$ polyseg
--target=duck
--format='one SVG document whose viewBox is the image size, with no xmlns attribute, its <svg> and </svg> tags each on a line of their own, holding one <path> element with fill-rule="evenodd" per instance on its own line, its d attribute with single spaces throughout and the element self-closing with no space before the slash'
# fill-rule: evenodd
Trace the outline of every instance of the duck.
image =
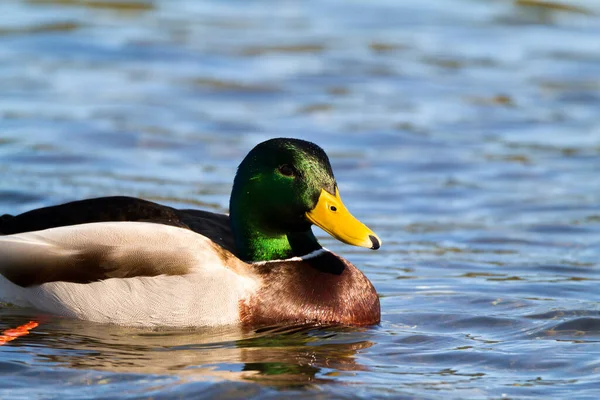
<svg viewBox="0 0 600 400">
<path fill-rule="evenodd" d="M 301 139 L 275 138 L 257 144 L 240 163 L 235 176 L 229 202 L 229 215 L 191 209 L 178 209 L 142 199 L 122 196 L 92 198 L 36 209 L 17 215 L 0 216 L 0 302 L 36 309 L 45 313 L 95 322 L 137 327 L 216 327 L 230 325 L 252 328 L 290 324 L 328 324 L 358 326 L 377 325 L 380 321 L 380 301 L 374 286 L 366 276 L 349 261 L 320 245 L 312 230 L 314 224 L 343 243 L 375 250 L 380 248 L 382 241 L 373 231 L 353 216 L 343 204 L 328 156 L 319 145 Z"/>
</svg>

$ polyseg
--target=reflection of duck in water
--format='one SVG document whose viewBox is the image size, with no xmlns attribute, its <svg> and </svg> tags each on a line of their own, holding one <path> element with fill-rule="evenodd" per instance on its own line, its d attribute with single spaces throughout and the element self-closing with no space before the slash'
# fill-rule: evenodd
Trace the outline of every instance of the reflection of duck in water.
<svg viewBox="0 0 600 400">
<path fill-rule="evenodd" d="M 368 340 L 369 334 L 354 330 L 331 328 L 323 331 L 305 326 L 300 327 L 270 328 L 255 332 L 244 331 L 237 325 L 189 330 L 160 329 L 152 330 L 99 324 L 69 319 L 48 318 L 35 332 L 40 333 L 13 342 L 20 346 L 35 343 L 36 347 L 53 348 L 52 352 L 40 351 L 36 357 L 39 362 L 49 361 L 58 367 L 115 372 L 180 376 L 188 380 L 216 378 L 230 380 L 249 380 L 275 384 L 315 384 L 315 376 L 324 368 L 340 371 L 360 371 L 366 368 L 356 361 L 356 351 L 371 347 L 373 343 Z M 5 321 L 12 326 L 19 324 L 22 318 L 14 317 Z"/>
<path fill-rule="evenodd" d="M 233 186 L 230 203 L 230 216 L 195 210 L 179 210 L 134 198 L 114 197 L 86 200 L 35 210 L 16 216 L 3 216 L 0 225 L 0 263 L 0 297 L 3 301 L 36 308 L 55 314 L 95 321 L 137 326 L 214 326 L 240 323 L 245 326 L 301 322 L 337 323 L 355 325 L 378 324 L 380 317 L 379 299 L 370 281 L 348 261 L 321 247 L 310 229 L 314 223 L 344 243 L 375 249 L 382 243 L 375 234 L 351 215 L 342 203 L 328 158 L 321 148 L 310 142 L 292 139 L 272 139 L 256 146 L 240 164 Z"/>
</svg>

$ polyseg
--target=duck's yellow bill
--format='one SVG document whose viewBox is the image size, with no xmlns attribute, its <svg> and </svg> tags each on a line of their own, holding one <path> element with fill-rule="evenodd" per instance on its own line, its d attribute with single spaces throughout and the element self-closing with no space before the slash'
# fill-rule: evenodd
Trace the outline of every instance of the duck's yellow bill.
<svg viewBox="0 0 600 400">
<path fill-rule="evenodd" d="M 349 213 L 339 196 L 339 192 L 336 186 L 335 196 L 322 189 L 318 202 L 314 209 L 306 213 L 308 219 L 335 238 L 347 244 L 368 248 L 376 250 L 381 246 L 381 241 L 377 235 L 366 226 Z"/>
</svg>

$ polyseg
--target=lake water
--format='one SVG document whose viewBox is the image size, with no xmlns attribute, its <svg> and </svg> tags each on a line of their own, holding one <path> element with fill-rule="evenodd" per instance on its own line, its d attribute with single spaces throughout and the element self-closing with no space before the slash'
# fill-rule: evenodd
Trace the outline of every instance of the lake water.
<svg viewBox="0 0 600 400">
<path fill-rule="evenodd" d="M 296 137 L 314 141 L 328 151 L 346 206 L 384 239 L 378 252 L 343 245 L 320 232 L 322 244 L 352 261 L 371 279 L 381 296 L 382 323 L 372 328 L 285 328 L 253 332 L 228 329 L 209 331 L 145 331 L 63 319 L 12 307 L 0 307 L 0 331 L 34 320 L 41 322 L 30 334 L 0 347 L 0 399 L 64 398 L 357 398 L 600 398 L 600 3 L 591 1 L 542 3 L 534 0 L 216 1 L 3 0 L 0 9 L 0 213 L 14 213 L 71 200 L 117 194 L 138 196 L 166 204 L 225 212 L 236 165 L 255 144 L 270 137 Z"/>
</svg>

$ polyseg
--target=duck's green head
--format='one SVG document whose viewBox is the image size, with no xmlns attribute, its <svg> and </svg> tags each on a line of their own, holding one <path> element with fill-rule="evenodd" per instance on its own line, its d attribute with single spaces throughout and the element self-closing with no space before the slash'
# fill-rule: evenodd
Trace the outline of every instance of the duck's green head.
<svg viewBox="0 0 600 400">
<path fill-rule="evenodd" d="M 310 228 L 313 223 L 342 242 L 372 249 L 379 249 L 381 242 L 377 235 L 350 214 L 342 202 L 327 155 L 320 147 L 310 142 L 296 139 L 279 138 L 269 140 L 259 144 L 247 155 L 240 165 L 234 181 L 230 202 L 230 218 L 239 256 L 246 261 L 283 259 L 303 255 L 321 248 Z"/>
</svg>

